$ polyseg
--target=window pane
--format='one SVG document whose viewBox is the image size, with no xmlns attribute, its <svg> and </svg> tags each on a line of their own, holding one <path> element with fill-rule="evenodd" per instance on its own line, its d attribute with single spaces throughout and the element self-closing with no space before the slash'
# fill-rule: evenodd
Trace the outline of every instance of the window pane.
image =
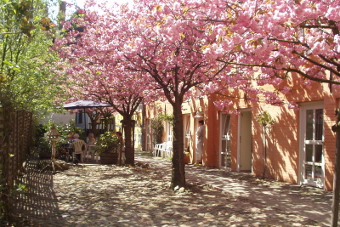
<svg viewBox="0 0 340 227">
<path fill-rule="evenodd" d="M 315 181 L 316 181 L 322 178 L 323 173 L 322 172 L 322 168 L 319 166 L 315 166 Z"/>
<path fill-rule="evenodd" d="M 221 124 L 222 130 L 221 129 L 222 134 L 221 136 L 223 137 L 221 138 L 225 138 L 225 134 L 226 136 L 225 131 L 226 131 L 225 128 L 226 128 L 227 116 L 226 114 L 222 114 L 222 120 L 221 118 L 222 122 L 222 126 Z"/>
<path fill-rule="evenodd" d="M 225 124 L 223 130 L 223 134 L 226 135 L 230 134 L 229 133 L 230 123 L 230 115 L 224 115 L 225 119 L 224 123 L 225 121 Z"/>
<path fill-rule="evenodd" d="M 313 133 L 314 129 L 313 131 L 314 119 L 314 111 L 312 110 L 307 110 L 306 113 L 306 140 L 313 140 Z"/>
<path fill-rule="evenodd" d="M 322 161 L 322 154 L 323 146 L 321 145 L 315 145 L 315 162 L 321 163 Z"/>
<path fill-rule="evenodd" d="M 221 156 L 221 167 L 226 167 L 226 156 L 227 155 L 223 154 Z"/>
<path fill-rule="evenodd" d="M 313 180 L 312 171 L 312 165 L 306 165 L 305 168 L 305 179 L 312 180 Z"/>
<path fill-rule="evenodd" d="M 307 162 L 312 162 L 313 160 L 313 145 L 309 144 L 307 144 L 305 148 L 306 150 L 306 157 L 305 157 Z"/>
<path fill-rule="evenodd" d="M 81 110 L 78 114 L 78 123 L 81 124 L 83 123 L 83 113 Z"/>
<path fill-rule="evenodd" d="M 226 140 L 222 140 L 222 147 L 221 151 L 224 152 L 228 151 L 227 150 L 227 141 Z"/>
<path fill-rule="evenodd" d="M 227 161 L 226 166 L 227 167 L 231 168 L 231 156 L 229 155 L 225 156 L 227 157 Z"/>
<path fill-rule="evenodd" d="M 315 139 L 318 140 L 322 140 L 323 132 L 323 109 L 318 109 L 316 110 L 315 111 Z"/>
<path fill-rule="evenodd" d="M 227 144 L 226 151 L 230 153 L 231 151 L 231 140 L 229 140 L 231 139 L 227 140 Z"/>
<path fill-rule="evenodd" d="M 225 160 L 225 156 L 227 155 L 223 154 L 221 156 L 221 166 L 224 167 L 226 166 Z"/>
</svg>

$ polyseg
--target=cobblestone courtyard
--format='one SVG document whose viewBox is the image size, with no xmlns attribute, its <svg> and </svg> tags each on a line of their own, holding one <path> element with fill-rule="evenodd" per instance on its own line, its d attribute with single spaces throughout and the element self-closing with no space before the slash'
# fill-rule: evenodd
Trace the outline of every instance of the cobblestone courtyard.
<svg viewBox="0 0 340 227">
<path fill-rule="evenodd" d="M 210 172 L 203 167 L 191 165 L 186 167 L 188 188 L 172 192 L 169 188 L 171 166 L 168 160 L 136 154 L 136 162 L 146 164 L 147 168 L 137 165 L 133 168 L 110 165 L 85 164 L 73 165 L 69 170 L 45 177 L 46 184 L 35 185 L 35 189 L 30 189 L 25 195 L 21 196 L 22 200 L 27 200 L 25 205 L 17 207 L 18 211 L 26 221 L 17 224 L 21 226 L 111 226 L 257 226 L 326 226 L 325 224 L 299 213 L 282 209 L 278 206 L 266 204 L 253 199 L 245 194 L 237 194 L 222 189 L 218 186 L 201 180 L 203 176 L 198 174 L 190 175 L 195 168 L 205 172 L 204 177 L 208 179 L 222 177 L 229 179 L 225 171 L 217 170 Z M 303 188 L 277 182 L 261 182 L 248 175 L 242 176 L 232 176 L 233 181 L 243 184 L 242 182 L 256 186 L 260 184 L 264 187 L 272 187 L 273 191 L 284 188 L 291 191 L 298 198 L 303 196 L 312 198 L 317 197 L 321 199 L 319 206 L 323 204 L 329 205 L 331 201 L 331 193 L 312 188 Z M 258 197 L 254 193 L 252 197 Z"/>
</svg>

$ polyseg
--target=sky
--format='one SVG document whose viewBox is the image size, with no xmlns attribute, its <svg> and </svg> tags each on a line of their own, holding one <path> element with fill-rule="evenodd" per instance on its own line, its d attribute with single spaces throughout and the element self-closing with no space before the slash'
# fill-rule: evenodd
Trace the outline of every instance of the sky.
<svg viewBox="0 0 340 227">
<path fill-rule="evenodd" d="M 49 10 L 50 16 L 52 19 L 52 20 L 56 21 L 56 19 L 58 12 L 59 6 L 57 2 L 59 1 L 57 0 L 50 0 L 50 4 L 52 5 Z M 134 1 L 132 0 L 96 0 L 96 3 L 108 2 L 108 5 L 110 5 L 110 3 L 114 3 L 115 2 L 121 4 L 127 3 L 131 3 Z M 76 5 L 81 8 L 83 8 L 86 0 L 64 0 L 67 2 Z M 75 8 L 71 7 L 67 7 L 67 10 L 71 10 L 71 12 L 75 11 Z"/>
<path fill-rule="evenodd" d="M 84 5 L 85 0 L 68 0 L 71 2 L 75 2 L 76 4 L 77 5 L 82 8 Z M 112 2 L 116 2 L 121 4 L 125 3 L 132 2 L 132 0 L 108 0 L 106 1 L 110 3 Z M 98 0 L 95 2 L 99 3 L 104 2 L 107 0 Z"/>
</svg>

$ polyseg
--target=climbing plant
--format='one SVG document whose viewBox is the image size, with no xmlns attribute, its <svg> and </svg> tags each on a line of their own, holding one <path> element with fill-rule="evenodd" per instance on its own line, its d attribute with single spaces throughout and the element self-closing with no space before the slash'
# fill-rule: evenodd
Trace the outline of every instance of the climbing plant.
<svg viewBox="0 0 340 227">
<path fill-rule="evenodd" d="M 170 123 L 171 124 L 173 124 L 174 118 L 173 114 L 169 114 L 163 113 L 165 114 L 161 114 L 157 117 L 162 121 L 166 121 Z"/>
<path fill-rule="evenodd" d="M 261 124 L 261 125 L 265 127 L 265 126 L 270 125 L 274 123 L 274 121 L 270 115 L 267 111 L 263 111 L 263 112 L 257 115 L 256 117 L 256 121 Z"/>
<path fill-rule="evenodd" d="M 153 142 L 154 144 L 161 143 L 162 141 L 162 135 L 164 128 L 163 121 L 160 117 L 159 115 L 152 119 L 151 121 L 151 125 L 153 138 Z"/>
<path fill-rule="evenodd" d="M 263 131 L 262 139 L 263 141 L 263 150 L 264 154 L 263 163 L 263 179 L 265 179 L 266 170 L 267 154 L 267 133 L 266 128 L 274 123 L 274 121 L 271 116 L 267 111 L 264 111 L 256 116 L 256 121 L 262 125 Z"/>
</svg>

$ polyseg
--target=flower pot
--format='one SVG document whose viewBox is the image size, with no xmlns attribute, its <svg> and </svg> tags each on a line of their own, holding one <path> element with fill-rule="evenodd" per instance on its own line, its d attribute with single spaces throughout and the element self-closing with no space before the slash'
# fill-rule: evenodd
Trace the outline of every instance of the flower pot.
<svg viewBox="0 0 340 227">
<path fill-rule="evenodd" d="M 100 153 L 100 163 L 103 164 L 117 164 L 118 160 L 118 153 Z"/>
<path fill-rule="evenodd" d="M 184 155 L 184 164 L 188 164 L 190 161 L 190 156 L 188 155 Z"/>
</svg>

